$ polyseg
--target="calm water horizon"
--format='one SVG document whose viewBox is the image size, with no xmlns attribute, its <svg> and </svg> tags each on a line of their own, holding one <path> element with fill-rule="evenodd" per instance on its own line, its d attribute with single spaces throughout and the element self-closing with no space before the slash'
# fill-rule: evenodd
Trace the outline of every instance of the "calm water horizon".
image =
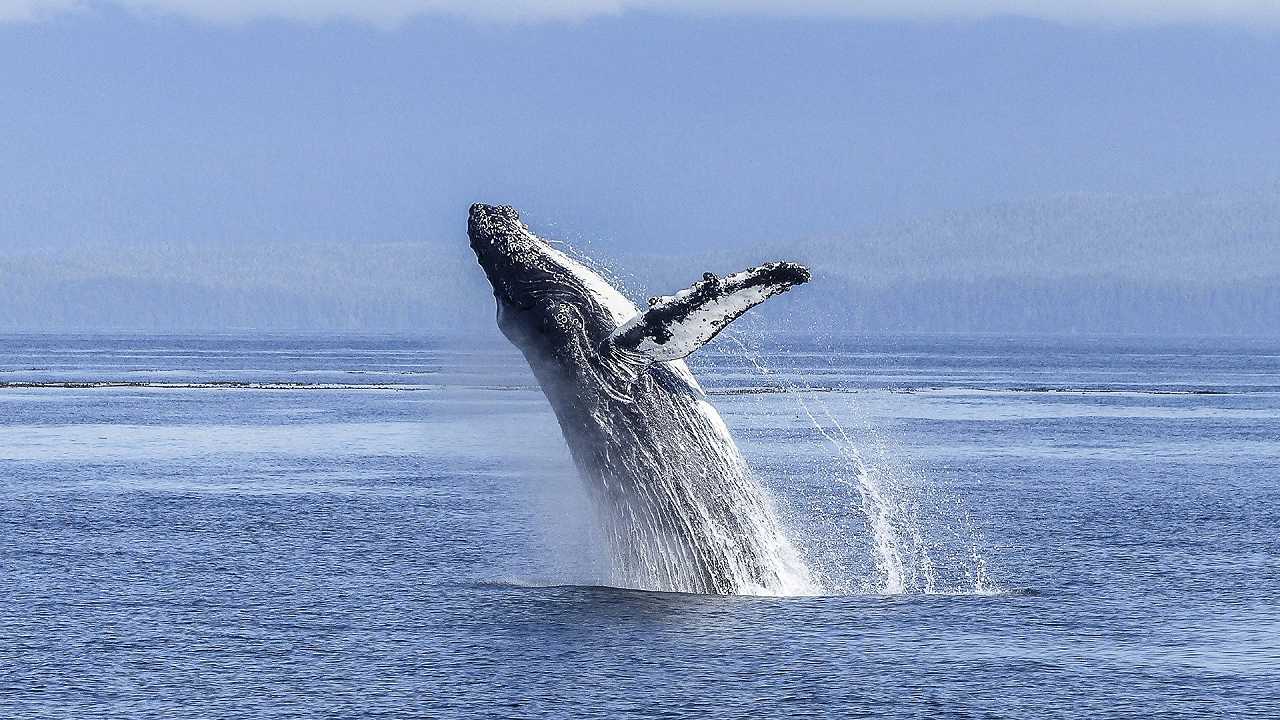
<svg viewBox="0 0 1280 720">
<path fill-rule="evenodd" d="M 518 352 L 497 342 L 404 336 L 0 334 L 0 718 L 595 717 L 1277 717 L 1280 702 L 1280 339 L 1074 337 L 900 336 L 748 340 L 741 332 L 696 355 L 691 364 L 779 511 L 823 591 L 807 597 L 717 597 L 608 586 L 605 551 L 552 413 Z"/>
</svg>

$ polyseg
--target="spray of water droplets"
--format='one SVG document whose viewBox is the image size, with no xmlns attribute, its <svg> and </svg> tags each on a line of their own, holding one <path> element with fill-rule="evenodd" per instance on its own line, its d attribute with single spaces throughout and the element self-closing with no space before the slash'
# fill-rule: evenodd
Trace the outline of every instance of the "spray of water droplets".
<svg viewBox="0 0 1280 720">
<path fill-rule="evenodd" d="M 751 332 L 728 330 L 723 334 L 740 358 L 794 402 L 805 429 L 788 472 L 807 473 L 807 477 L 790 479 L 804 482 L 805 491 L 797 497 L 786 493 L 762 496 L 768 507 L 778 506 L 786 516 L 786 536 L 780 536 L 790 553 L 800 553 L 790 564 L 806 570 L 780 591 L 789 594 L 991 594 L 1001 592 L 989 572 L 984 541 L 961 495 L 944 487 L 910 462 L 907 455 L 853 407 L 839 406 L 837 414 L 822 393 L 781 380 L 759 352 L 748 343 Z M 636 295 L 626 278 L 607 262 L 591 257 L 578 246 L 572 254 L 589 266 L 597 268 L 613 284 Z M 672 583 L 647 578 L 638 587 L 666 587 Z M 780 589 L 759 588 L 753 592 L 772 595 Z"/>
<path fill-rule="evenodd" d="M 844 417 L 838 417 L 823 394 L 779 378 L 764 358 L 737 333 L 727 335 L 736 355 L 793 401 L 805 435 L 816 436 L 823 446 L 813 449 L 813 462 L 803 464 L 810 477 L 788 480 L 806 483 L 807 491 L 799 498 L 789 498 L 788 525 L 823 589 L 828 593 L 925 594 L 987 594 L 1000 592 L 988 569 L 983 538 L 961 496 L 946 489 L 912 464 L 869 419 L 841 406 Z"/>
</svg>

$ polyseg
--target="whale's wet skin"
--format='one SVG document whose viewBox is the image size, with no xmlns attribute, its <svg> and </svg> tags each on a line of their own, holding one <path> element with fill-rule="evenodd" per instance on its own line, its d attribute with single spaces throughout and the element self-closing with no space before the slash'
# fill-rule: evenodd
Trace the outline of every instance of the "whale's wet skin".
<svg viewBox="0 0 1280 720">
<path fill-rule="evenodd" d="M 802 594 L 819 590 L 796 549 L 789 541 L 766 494 L 752 474 L 719 415 L 682 360 L 752 306 L 809 279 L 808 270 L 792 263 L 771 263 L 722 278 L 709 273 L 691 287 L 672 296 L 652 299 L 643 313 L 591 269 L 550 246 L 524 226 L 513 208 L 475 205 L 468 220 L 471 244 L 494 289 L 500 329 L 524 354 L 554 410 L 573 458 L 593 497 L 611 551 L 613 584 L 644 589 L 721 594 Z"/>
</svg>

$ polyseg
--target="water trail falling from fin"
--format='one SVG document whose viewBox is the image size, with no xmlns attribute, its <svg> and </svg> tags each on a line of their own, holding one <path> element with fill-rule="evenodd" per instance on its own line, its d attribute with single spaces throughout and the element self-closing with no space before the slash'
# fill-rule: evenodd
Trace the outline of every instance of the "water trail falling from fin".
<svg viewBox="0 0 1280 720">
<path fill-rule="evenodd" d="M 921 514 L 921 487 L 918 474 L 900 472 L 902 465 L 884 460 L 891 454 L 887 448 L 871 446 L 869 458 L 865 435 L 883 445 L 870 426 L 853 436 L 822 399 L 809 396 L 795 384 L 783 384 L 813 428 L 833 449 L 838 460 L 832 478 L 856 496 L 856 506 L 863 518 L 872 571 L 855 574 L 838 564 L 824 570 L 792 542 L 797 538 L 780 525 L 776 505 L 735 450 L 723 474 L 727 482 L 710 493 L 690 493 L 687 489 L 705 484 L 682 476 L 683 457 L 611 457 L 611 463 L 625 464 L 634 476 L 644 469 L 666 469 L 651 480 L 653 497 L 637 497 L 626 503 L 613 496 L 598 505 L 616 509 L 601 516 L 600 523 L 614 550 L 611 584 L 648 589 L 771 595 L 859 592 L 890 594 L 939 592 L 939 573 Z M 972 561 L 966 563 L 967 588 L 981 592 L 991 587 L 984 560 L 974 539 L 967 549 Z M 774 376 L 772 368 L 734 332 L 723 334 L 741 349 L 740 356 L 763 375 Z M 602 270 L 617 287 L 628 285 L 604 263 L 586 256 L 579 247 L 576 258 Z M 690 572 L 693 567 L 713 567 L 719 581 L 712 587 Z M 622 439 L 619 448 L 643 445 Z M 608 418 L 601 418 L 600 426 L 609 427 Z M 839 511 L 848 516 L 848 502 Z M 672 508 L 660 513 L 653 508 Z M 673 541 L 677 537 L 697 540 Z"/>
<path fill-rule="evenodd" d="M 946 518 L 922 516 L 922 504 L 930 490 L 922 474 L 911 470 L 899 457 L 890 461 L 891 449 L 869 424 L 861 434 L 865 443 L 869 440 L 876 460 L 872 461 L 822 398 L 806 397 L 805 388 L 791 382 L 781 381 L 782 389 L 794 399 L 801 414 L 835 452 L 838 463 L 832 473 L 834 482 L 851 486 L 856 491 L 869 542 L 870 561 L 875 576 L 864 578 L 860 584 L 862 591 L 886 594 L 956 592 L 991 593 L 998 589 L 990 577 L 986 560 L 980 549 L 982 542 L 967 510 L 960 513 L 960 528 L 952 533 L 965 539 L 967 557 L 958 570 L 965 576 L 961 587 L 942 587 L 939 569 L 930 546 L 929 536 L 938 534 Z M 762 375 L 776 380 L 777 375 L 757 350 L 748 345 L 738 333 L 726 333 L 741 358 Z M 841 577 L 840 570 L 826 571 L 830 592 L 850 589 L 853 578 Z M 958 499 L 952 497 L 950 504 L 959 505 Z"/>
</svg>

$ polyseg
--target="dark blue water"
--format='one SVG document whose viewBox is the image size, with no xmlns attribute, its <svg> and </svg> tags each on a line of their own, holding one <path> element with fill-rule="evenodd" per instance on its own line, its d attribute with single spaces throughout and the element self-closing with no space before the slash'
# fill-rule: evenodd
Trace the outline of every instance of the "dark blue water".
<svg viewBox="0 0 1280 720">
<path fill-rule="evenodd" d="M 417 338 L 4 336 L 0 349 L 0 718 L 570 717 L 1277 717 L 1280 709 L 1280 349 L 1278 341 L 1117 339 L 895 338 L 760 343 L 763 372 L 728 340 L 694 365 L 829 594 L 819 597 L 706 597 L 601 587 L 602 550 L 553 417 L 517 354 L 505 347 Z"/>
</svg>

